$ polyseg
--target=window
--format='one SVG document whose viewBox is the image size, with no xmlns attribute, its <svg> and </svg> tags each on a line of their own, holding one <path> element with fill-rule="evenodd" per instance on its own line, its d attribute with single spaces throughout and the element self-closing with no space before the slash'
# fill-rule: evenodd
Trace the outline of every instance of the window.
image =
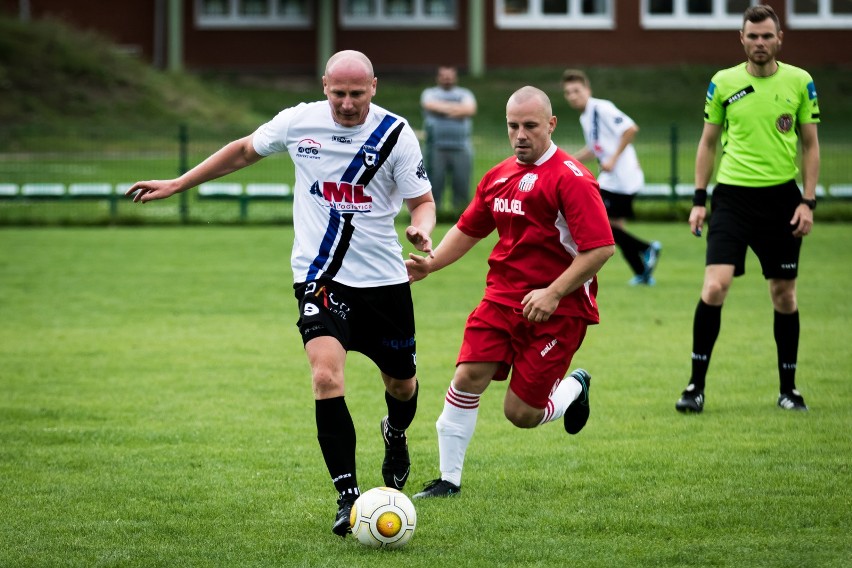
<svg viewBox="0 0 852 568">
<path fill-rule="evenodd" d="M 616 0 L 495 0 L 496 26 L 502 29 L 614 29 L 613 7 Z"/>
<path fill-rule="evenodd" d="M 456 26 L 456 0 L 341 0 L 340 5 L 340 14 L 341 28 L 451 28 Z"/>
<path fill-rule="evenodd" d="M 212 29 L 233 28 L 309 28 L 312 24 L 312 13 L 310 0 L 195 0 L 196 25 L 200 28 Z"/>
<path fill-rule="evenodd" d="M 852 0 L 787 0 L 787 22 L 782 22 L 782 27 L 786 27 L 802 29 L 831 29 L 852 28 Z"/>
<path fill-rule="evenodd" d="M 743 12 L 750 6 L 758 4 L 758 0 L 642 0 L 641 15 L 642 27 L 648 29 L 727 29 L 736 30 L 741 28 Z"/>
</svg>

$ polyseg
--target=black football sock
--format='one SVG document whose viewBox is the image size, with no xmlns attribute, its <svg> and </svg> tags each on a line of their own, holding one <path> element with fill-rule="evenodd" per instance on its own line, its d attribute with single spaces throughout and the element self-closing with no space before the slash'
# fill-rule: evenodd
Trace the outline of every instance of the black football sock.
<svg viewBox="0 0 852 568">
<path fill-rule="evenodd" d="M 356 472 L 355 452 L 356 448 L 356 435 L 353 422 L 343 396 L 315 401 L 317 432 L 317 436 L 323 456 L 334 485 L 340 496 L 351 495 L 355 496 L 359 494 Z"/>
<path fill-rule="evenodd" d="M 639 239 L 619 228 L 612 226 L 612 231 L 616 245 L 620 248 L 625 259 L 635 274 L 640 276 L 644 271 L 644 251 L 651 245 Z"/>
<path fill-rule="evenodd" d="M 797 363 L 797 356 L 800 332 L 800 323 L 798 311 L 790 314 L 784 314 L 774 311 L 774 337 L 776 342 L 780 385 L 780 392 L 788 393 L 795 389 L 795 378 Z"/>
<path fill-rule="evenodd" d="M 413 397 L 407 401 L 402 401 L 395 398 L 385 391 L 385 398 L 388 410 L 388 424 L 391 434 L 397 433 L 399 438 L 412 422 L 416 413 L 419 388 L 419 382 L 416 382 Z"/>
<path fill-rule="evenodd" d="M 720 332 L 722 306 L 712 306 L 699 300 L 695 313 L 693 330 L 692 372 L 690 382 L 699 390 L 704 390 L 706 377 L 713 348 Z"/>
</svg>

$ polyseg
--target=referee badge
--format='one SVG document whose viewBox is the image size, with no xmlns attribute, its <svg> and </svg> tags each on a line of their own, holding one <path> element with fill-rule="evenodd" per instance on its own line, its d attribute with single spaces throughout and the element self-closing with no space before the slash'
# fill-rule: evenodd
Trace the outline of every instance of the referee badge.
<svg viewBox="0 0 852 568">
<path fill-rule="evenodd" d="M 792 129 L 793 125 L 793 117 L 789 114 L 785 113 L 778 117 L 776 121 L 776 126 L 777 130 L 783 134 L 787 133 Z"/>
<path fill-rule="evenodd" d="M 538 175 L 533 173 L 526 173 L 523 177 L 519 183 L 518 189 L 523 192 L 528 192 L 532 190 L 538 178 Z"/>
</svg>

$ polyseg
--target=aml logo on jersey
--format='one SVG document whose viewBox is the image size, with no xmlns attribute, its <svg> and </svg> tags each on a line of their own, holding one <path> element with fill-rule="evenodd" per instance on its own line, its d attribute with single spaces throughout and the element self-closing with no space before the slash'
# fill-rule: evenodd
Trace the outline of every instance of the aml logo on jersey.
<svg viewBox="0 0 852 568">
<path fill-rule="evenodd" d="M 515 199 L 510 200 L 505 198 L 495 198 L 493 202 L 493 212 L 503 212 L 521 215 L 525 215 L 522 206 L 522 201 Z"/>
<path fill-rule="evenodd" d="M 315 182 L 311 189 L 311 193 L 323 197 L 330 207 L 339 211 L 369 212 L 372 208 L 372 197 L 364 193 L 364 186 L 342 182 L 333 182 L 327 181 L 322 183 L 322 190 L 319 189 L 319 184 Z"/>
<path fill-rule="evenodd" d="M 297 145 L 297 153 L 296 157 L 301 158 L 319 159 L 319 152 L 321 148 L 321 144 L 312 139 L 306 138 L 299 141 Z"/>
<path fill-rule="evenodd" d="M 523 192 L 528 192 L 532 190 L 538 178 L 538 175 L 533 173 L 526 173 L 523 177 L 519 183 L 518 189 Z"/>
</svg>

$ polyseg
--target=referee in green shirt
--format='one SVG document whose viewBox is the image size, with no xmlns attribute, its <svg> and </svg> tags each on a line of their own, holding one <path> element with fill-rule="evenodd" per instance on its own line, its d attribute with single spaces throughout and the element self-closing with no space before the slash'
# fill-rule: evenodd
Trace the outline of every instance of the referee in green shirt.
<svg viewBox="0 0 852 568">
<path fill-rule="evenodd" d="M 796 282 L 802 237 L 811 232 L 820 162 L 818 137 L 819 107 L 813 79 L 805 70 L 776 61 L 783 37 L 778 17 L 769 5 L 758 5 L 746 9 L 740 36 L 748 61 L 713 75 L 705 99 L 704 127 L 697 151 L 695 173 L 696 188 L 689 220 L 692 233 L 700 237 L 707 212 L 705 204 L 720 139 L 723 149 L 711 202 L 712 216 L 709 221 L 704 282 L 693 323 L 692 371 L 689 383 L 676 404 L 678 412 L 702 412 L 705 400 L 705 380 L 712 351 L 720 330 L 722 307 L 734 277 L 744 274 L 747 248 L 751 247 L 760 262 L 774 308 L 774 327 L 780 384 L 778 407 L 789 410 L 808 410 L 803 398 L 796 388 L 795 377 L 800 329 L 796 292 Z M 796 184 L 798 140 L 802 148 L 801 166 L 803 193 Z"/>
</svg>

